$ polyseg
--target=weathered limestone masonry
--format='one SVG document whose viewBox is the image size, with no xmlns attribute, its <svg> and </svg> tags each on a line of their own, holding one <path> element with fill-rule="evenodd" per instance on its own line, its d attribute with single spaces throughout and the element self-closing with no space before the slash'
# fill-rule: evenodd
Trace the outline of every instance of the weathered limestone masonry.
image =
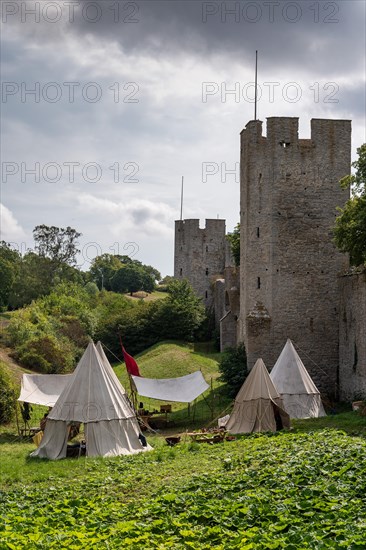
<svg viewBox="0 0 366 550">
<path fill-rule="evenodd" d="M 359 273 L 349 274 L 340 277 L 340 289 L 341 291 L 339 344 L 340 360 L 340 396 L 342 400 L 365 399 L 366 395 L 366 284 L 366 270 Z"/>
<path fill-rule="evenodd" d="M 224 272 L 225 262 L 225 258 L 227 251 L 225 234 L 226 230 L 225 224 L 225 220 L 215 219 L 206 219 L 205 228 L 200 229 L 198 219 L 189 219 L 187 220 L 180 220 L 175 222 L 175 246 L 174 269 L 174 277 L 178 279 L 188 279 L 197 295 L 203 298 L 203 301 L 206 307 L 211 307 L 213 298 L 213 282 L 216 277 Z"/>
<path fill-rule="evenodd" d="M 321 391 L 336 395 L 339 359 L 338 351 L 339 301 L 338 273 L 346 267 L 348 259 L 333 246 L 331 230 L 336 214 L 336 206 L 343 205 L 349 196 L 347 191 L 340 188 L 338 181 L 350 172 L 351 121 L 311 119 L 311 139 L 298 139 L 298 118 L 282 117 L 267 118 L 267 137 L 262 136 L 262 121 L 250 121 L 241 134 L 241 260 L 240 311 L 238 341 L 245 342 L 250 368 L 260 355 L 271 370 L 287 339 L 291 338 L 297 346 L 306 367 Z"/>
</svg>

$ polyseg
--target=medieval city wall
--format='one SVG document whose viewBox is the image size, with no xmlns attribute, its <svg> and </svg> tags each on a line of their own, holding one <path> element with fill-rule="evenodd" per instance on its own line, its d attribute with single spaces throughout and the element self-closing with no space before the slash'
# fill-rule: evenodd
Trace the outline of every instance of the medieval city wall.
<svg viewBox="0 0 366 550">
<path fill-rule="evenodd" d="M 339 298 L 338 275 L 347 266 L 347 259 L 333 246 L 331 229 L 337 214 L 336 207 L 344 204 L 349 194 L 340 188 L 338 181 L 350 172 L 351 121 L 312 119 L 311 124 L 311 139 L 298 139 L 298 118 L 282 117 L 267 118 L 267 136 L 262 136 L 262 121 L 250 121 L 241 134 L 241 269 L 239 337 L 246 344 L 249 366 L 253 366 L 258 357 L 262 357 L 271 370 L 287 339 L 292 339 L 313 379 L 321 391 L 336 395 L 339 358 L 338 353 Z"/>
<path fill-rule="evenodd" d="M 366 271 L 345 275 L 340 278 L 340 306 L 339 329 L 339 352 L 340 362 L 339 375 L 340 397 L 343 400 L 349 400 L 366 399 Z"/>
</svg>

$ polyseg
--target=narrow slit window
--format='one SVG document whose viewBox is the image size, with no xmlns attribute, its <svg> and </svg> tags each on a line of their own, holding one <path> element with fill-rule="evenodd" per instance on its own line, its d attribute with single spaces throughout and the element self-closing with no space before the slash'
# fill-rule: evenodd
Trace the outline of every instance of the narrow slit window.
<svg viewBox="0 0 366 550">
<path fill-rule="evenodd" d="M 261 228 L 257 227 L 257 236 L 259 239 L 260 235 L 260 229 Z"/>
<path fill-rule="evenodd" d="M 182 268 L 180 268 L 180 276 L 182 276 Z"/>
<path fill-rule="evenodd" d="M 206 300 L 208 297 L 208 293 L 206 290 L 205 295 Z"/>
<path fill-rule="evenodd" d="M 257 277 L 257 287 L 259 290 L 261 286 L 261 282 L 260 277 Z"/>
<path fill-rule="evenodd" d="M 208 268 L 206 268 L 206 276 L 208 276 L 209 272 Z"/>
</svg>

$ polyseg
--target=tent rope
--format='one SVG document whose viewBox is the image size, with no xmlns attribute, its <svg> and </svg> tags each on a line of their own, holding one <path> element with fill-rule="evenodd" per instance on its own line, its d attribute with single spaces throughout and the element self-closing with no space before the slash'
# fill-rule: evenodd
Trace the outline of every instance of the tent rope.
<svg viewBox="0 0 366 550">
<path fill-rule="evenodd" d="M 301 353 L 302 354 L 306 356 L 311 362 L 319 370 L 328 378 L 330 378 L 329 374 L 312 359 L 296 342 L 292 341 L 295 346 Z M 340 388 L 340 387 L 337 381 L 335 381 L 335 385 L 338 391 Z"/>
</svg>

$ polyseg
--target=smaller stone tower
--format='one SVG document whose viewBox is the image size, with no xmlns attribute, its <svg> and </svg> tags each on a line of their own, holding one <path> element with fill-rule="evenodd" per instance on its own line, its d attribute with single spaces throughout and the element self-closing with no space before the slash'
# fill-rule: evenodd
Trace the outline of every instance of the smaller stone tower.
<svg viewBox="0 0 366 550">
<path fill-rule="evenodd" d="M 175 221 L 175 246 L 174 269 L 174 278 L 181 279 L 187 278 L 198 296 L 202 298 L 206 307 L 211 308 L 213 300 L 213 282 L 218 275 L 224 273 L 225 263 L 226 244 L 225 233 L 226 231 L 225 220 L 217 219 L 206 219 L 204 229 L 199 228 L 199 219 L 189 219 Z"/>
</svg>

